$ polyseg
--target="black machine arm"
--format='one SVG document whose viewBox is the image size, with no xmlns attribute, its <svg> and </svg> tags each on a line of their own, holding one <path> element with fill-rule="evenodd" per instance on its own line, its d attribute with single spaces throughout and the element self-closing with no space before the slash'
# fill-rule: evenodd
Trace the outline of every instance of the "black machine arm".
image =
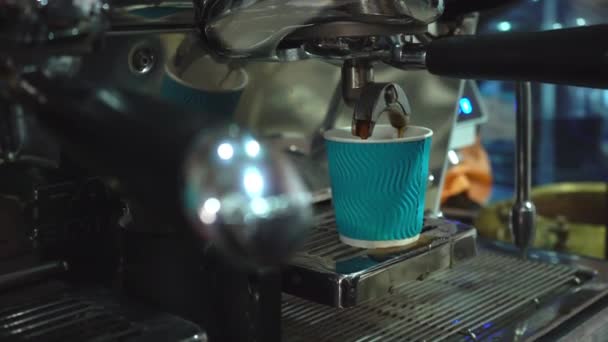
<svg viewBox="0 0 608 342">
<path fill-rule="evenodd" d="M 428 45 L 426 51 L 426 67 L 432 74 L 465 79 L 474 79 L 541 82 L 599 88 L 608 88 L 608 42 L 605 38 L 608 34 L 608 25 L 591 26 L 539 32 L 503 33 L 487 35 L 457 36 L 435 40 Z"/>
<path fill-rule="evenodd" d="M 444 0 L 444 11 L 441 19 L 454 19 L 461 16 L 474 12 L 496 9 L 504 6 L 512 4 L 517 2 L 519 0 Z"/>
</svg>

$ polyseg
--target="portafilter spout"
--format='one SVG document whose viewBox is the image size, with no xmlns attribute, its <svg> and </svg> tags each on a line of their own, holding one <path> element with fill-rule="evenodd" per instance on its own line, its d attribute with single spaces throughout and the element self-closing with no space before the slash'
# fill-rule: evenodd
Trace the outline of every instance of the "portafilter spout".
<svg viewBox="0 0 608 342">
<path fill-rule="evenodd" d="M 411 108 L 407 97 L 403 89 L 398 85 L 394 83 L 368 83 L 362 88 L 360 97 L 355 106 L 352 122 L 352 134 L 363 139 L 367 139 L 372 136 L 375 125 L 382 114 L 387 115 L 392 126 L 396 128 L 399 137 L 401 137 L 409 123 Z"/>
</svg>

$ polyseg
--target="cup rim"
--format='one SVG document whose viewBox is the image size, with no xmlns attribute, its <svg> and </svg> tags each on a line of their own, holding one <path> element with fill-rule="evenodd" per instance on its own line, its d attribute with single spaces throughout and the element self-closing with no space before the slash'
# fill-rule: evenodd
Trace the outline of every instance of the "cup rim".
<svg viewBox="0 0 608 342">
<path fill-rule="evenodd" d="M 197 87 L 183 80 L 175 74 L 173 65 L 175 61 L 175 54 L 168 59 L 168 62 L 164 67 L 166 75 L 168 76 L 175 82 L 182 86 L 200 91 L 208 92 L 213 93 L 229 93 L 241 91 L 245 89 L 249 82 L 249 76 L 247 72 L 243 69 L 239 67 L 236 71 L 240 73 L 242 77 L 242 82 L 235 87 L 227 89 L 210 89 L 206 87 Z"/>
<path fill-rule="evenodd" d="M 336 128 L 326 131 L 323 134 L 325 140 L 331 141 L 348 143 L 369 144 L 375 144 L 382 143 L 386 144 L 408 142 L 418 141 L 423 140 L 432 136 L 433 135 L 433 131 L 427 127 L 411 125 L 407 127 L 421 129 L 424 133 L 419 135 L 400 138 L 389 139 L 383 140 L 364 140 L 354 136 L 347 138 L 331 136 L 337 132 L 351 131 L 351 127 L 347 126 Z M 389 127 L 395 129 L 391 126 L 386 124 L 376 125 L 375 129 L 382 128 L 387 128 Z"/>
</svg>

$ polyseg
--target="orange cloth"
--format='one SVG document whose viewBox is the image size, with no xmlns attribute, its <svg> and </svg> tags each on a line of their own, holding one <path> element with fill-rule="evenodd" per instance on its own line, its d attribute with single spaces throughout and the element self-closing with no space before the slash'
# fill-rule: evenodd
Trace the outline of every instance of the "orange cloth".
<svg viewBox="0 0 608 342">
<path fill-rule="evenodd" d="M 450 197 L 466 192 L 469 198 L 479 204 L 483 204 L 490 198 L 492 187 L 492 179 L 491 168 L 489 158 L 478 137 L 474 145 L 460 149 L 461 160 L 459 164 L 449 169 L 446 175 L 444 187 L 441 196 L 441 202 L 443 203 Z"/>
</svg>

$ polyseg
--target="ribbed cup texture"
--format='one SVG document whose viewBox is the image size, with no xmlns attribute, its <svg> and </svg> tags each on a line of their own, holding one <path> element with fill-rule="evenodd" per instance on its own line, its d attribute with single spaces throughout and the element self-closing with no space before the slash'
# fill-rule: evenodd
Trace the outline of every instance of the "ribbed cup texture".
<svg viewBox="0 0 608 342">
<path fill-rule="evenodd" d="M 243 91 L 241 90 L 217 92 L 201 90 L 194 88 L 188 87 L 173 80 L 169 75 L 165 75 L 161 87 L 161 96 L 165 99 L 178 105 L 193 111 L 198 111 L 207 114 L 217 116 L 219 115 L 221 119 L 231 118 L 235 111 L 241 95 Z"/>
<path fill-rule="evenodd" d="M 353 143 L 326 140 L 333 201 L 339 233 L 349 238 L 368 241 L 402 240 L 418 235 L 422 229 L 425 198 L 428 179 L 428 168 L 430 153 L 431 137 L 422 140 L 407 142 L 375 143 Z"/>
</svg>

